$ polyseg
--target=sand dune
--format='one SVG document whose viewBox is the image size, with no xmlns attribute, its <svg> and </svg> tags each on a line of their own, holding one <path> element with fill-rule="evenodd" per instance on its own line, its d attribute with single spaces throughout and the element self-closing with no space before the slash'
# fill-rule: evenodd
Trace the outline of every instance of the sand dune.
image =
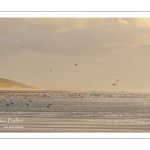
<svg viewBox="0 0 150 150">
<path fill-rule="evenodd" d="M 0 89 L 36 89 L 34 87 L 30 86 L 28 86 L 24 84 L 14 81 L 7 79 L 0 78 Z"/>
</svg>

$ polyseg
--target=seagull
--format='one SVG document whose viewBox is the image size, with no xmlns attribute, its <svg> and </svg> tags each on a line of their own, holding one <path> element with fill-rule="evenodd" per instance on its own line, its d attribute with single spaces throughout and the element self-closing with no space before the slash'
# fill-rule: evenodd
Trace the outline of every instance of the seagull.
<svg viewBox="0 0 150 150">
<path fill-rule="evenodd" d="M 52 106 L 52 104 L 50 104 L 46 107 L 51 108 Z"/>
<path fill-rule="evenodd" d="M 49 104 L 50 107 L 52 107 L 52 104 Z"/>
<path fill-rule="evenodd" d="M 75 64 L 76 66 L 78 65 L 76 64 Z"/>
<path fill-rule="evenodd" d="M 113 86 L 117 85 L 118 81 L 118 78 L 116 82 L 117 83 L 112 84 Z"/>
</svg>

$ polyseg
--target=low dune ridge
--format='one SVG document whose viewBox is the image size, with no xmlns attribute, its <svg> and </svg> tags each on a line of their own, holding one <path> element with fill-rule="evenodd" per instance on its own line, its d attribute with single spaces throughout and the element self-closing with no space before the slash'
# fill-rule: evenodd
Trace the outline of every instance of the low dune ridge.
<svg viewBox="0 0 150 150">
<path fill-rule="evenodd" d="M 35 87 L 29 86 L 26 85 L 18 82 L 14 81 L 8 79 L 0 78 L 0 89 L 35 89 Z"/>
</svg>

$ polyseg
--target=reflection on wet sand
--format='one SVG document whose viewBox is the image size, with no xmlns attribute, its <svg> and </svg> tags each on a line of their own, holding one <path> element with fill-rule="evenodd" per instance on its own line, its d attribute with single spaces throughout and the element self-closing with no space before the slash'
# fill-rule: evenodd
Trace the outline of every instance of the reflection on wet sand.
<svg viewBox="0 0 150 150">
<path fill-rule="evenodd" d="M 16 131 L 27 132 L 36 131 L 65 132 L 77 132 L 75 131 L 84 132 L 146 132 L 150 131 L 150 109 L 149 111 L 150 103 L 150 93 L 144 93 L 106 92 L 84 92 L 50 91 L 0 91 L 0 131 Z M 8 122 L 8 118 L 12 120 L 22 119 L 22 122 Z"/>
</svg>

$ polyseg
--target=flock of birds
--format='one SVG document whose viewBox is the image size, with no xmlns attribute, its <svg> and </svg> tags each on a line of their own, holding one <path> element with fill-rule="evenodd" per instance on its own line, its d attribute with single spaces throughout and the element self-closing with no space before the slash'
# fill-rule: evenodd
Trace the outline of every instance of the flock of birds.
<svg viewBox="0 0 150 150">
<path fill-rule="evenodd" d="M 73 94 L 66 95 L 69 96 L 73 98 L 73 97 L 76 98 L 78 97 L 79 99 L 79 97 L 82 98 L 86 96 L 83 94 L 78 93 L 78 94 L 75 93 Z M 112 95 L 110 94 L 107 95 L 103 94 L 96 94 L 95 96 L 97 97 L 101 96 L 105 96 L 112 97 Z M 6 106 L 15 105 L 15 101 L 14 103 L 12 99 L 10 103 L 6 103 Z M 25 105 L 30 106 L 33 101 L 31 100 L 28 101 L 31 103 L 28 103 Z M 118 78 L 115 83 L 111 84 L 114 86 L 116 86 L 118 82 Z M 50 104 L 49 104 L 45 107 L 50 108 L 54 105 Z M 0 102 L 7 102 L 7 100 L 3 100 Z M 48 97 L 48 98 L 50 97 L 45 94 L 44 97 Z M 26 100 L 27 96 L 27 95 L 25 95 L 24 97 Z M 65 99 L 65 95 L 61 95 L 64 97 Z M 76 64 L 75 64 L 76 66 L 78 65 Z M 90 84 L 92 83 L 90 82 L 89 82 Z M 50 71 L 52 71 L 51 69 Z M 90 96 L 92 96 L 91 94 Z"/>
<path fill-rule="evenodd" d="M 111 85 L 116 86 L 118 82 L 118 78 L 115 83 Z M 74 65 L 77 66 L 77 64 Z M 90 82 L 89 82 L 90 84 L 92 83 Z M 51 69 L 50 72 L 52 71 Z M 22 48 L 23 48 L 23 47 L 22 46 Z M 48 79 L 47 78 L 47 80 L 48 80 Z"/>
<path fill-rule="evenodd" d="M 13 100 L 7 100 L 5 99 L 0 101 L 2 104 L 3 102 L 7 102 L 5 105 L 7 106 L 15 105 L 16 103 Z M 32 104 L 33 100 L 28 100 L 29 101 L 29 103 L 26 103 L 27 106 L 30 106 Z M 48 108 L 51 108 L 53 106 L 53 104 L 48 104 L 46 107 Z M 27 95 L 26 96 L 24 96 L 24 99 L 27 99 Z M 22 103 L 24 100 L 21 100 Z M 20 94 L 19 96 L 21 96 Z M 18 99 L 18 98 L 15 98 Z M 8 102 L 10 102 L 8 103 Z M 11 96 L 12 97 L 12 96 Z M 45 97 L 45 96 L 44 96 Z"/>
<path fill-rule="evenodd" d="M 5 103 L 6 106 L 9 106 L 14 105 L 19 102 L 19 103 L 22 102 L 26 102 L 25 105 L 28 106 L 32 105 L 32 103 L 36 97 L 41 98 L 39 99 L 44 99 L 48 100 L 48 99 L 50 100 L 57 97 L 58 98 L 130 98 L 145 97 L 145 95 L 138 94 L 140 95 L 134 94 L 128 94 L 123 92 L 121 93 L 105 93 L 101 92 L 95 93 L 84 93 L 72 92 L 54 91 L 49 91 L 51 92 L 43 93 L 25 93 L 16 93 L 18 94 L 17 96 L 15 92 L 13 93 L 8 93 L 5 95 L 3 95 L 3 97 L 4 99 L 0 101 L 1 103 Z M 49 104 L 45 105 L 45 107 L 50 108 L 54 105 L 48 101 Z M 114 86 L 118 83 L 118 79 L 115 84 L 114 82 Z M 0 98 L 2 98 L 1 96 L 0 94 Z M 20 101 L 15 101 L 18 100 Z M 25 103 L 21 103 L 23 104 Z"/>
<path fill-rule="evenodd" d="M 14 103 L 12 99 L 10 102 L 11 103 L 6 103 L 6 106 L 15 105 L 15 101 Z M 3 102 L 7 102 L 7 100 L 2 100 L 1 103 Z"/>
<path fill-rule="evenodd" d="M 116 86 L 118 82 L 118 78 L 115 83 L 111 84 L 114 86 Z M 74 65 L 77 66 L 77 64 Z M 90 82 L 89 82 L 90 84 L 92 83 Z M 51 69 L 50 72 L 52 71 Z M 47 80 L 48 80 L 48 79 L 47 78 Z M 109 78 L 109 80 L 110 80 L 110 79 Z"/>
</svg>

